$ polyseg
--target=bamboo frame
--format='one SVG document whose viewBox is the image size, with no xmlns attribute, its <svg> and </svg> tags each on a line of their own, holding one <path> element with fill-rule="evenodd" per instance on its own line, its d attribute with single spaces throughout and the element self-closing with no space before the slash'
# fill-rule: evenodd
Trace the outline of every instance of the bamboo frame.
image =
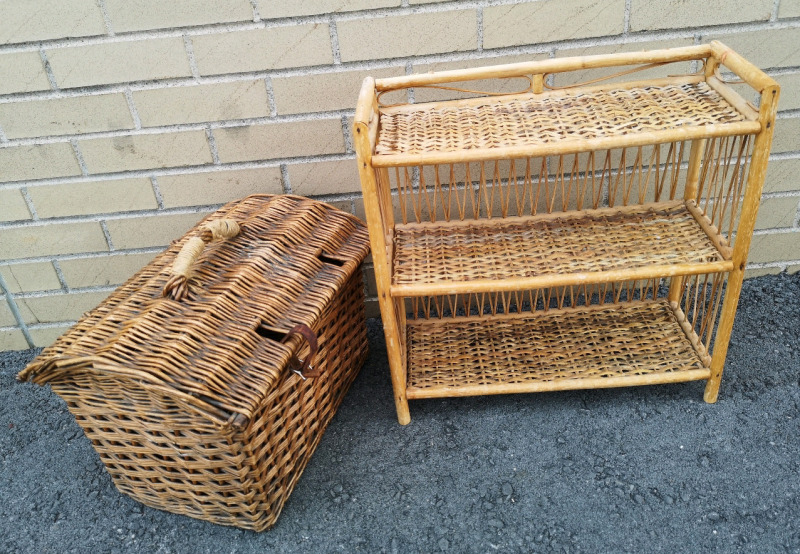
<svg viewBox="0 0 800 554">
<path fill-rule="evenodd" d="M 706 45 L 654 51 L 558 59 L 365 81 L 356 111 L 355 140 L 399 422 L 409 423 L 408 399 L 706 380 L 705 401 L 716 401 L 769 154 L 778 93 L 776 82 L 723 44 L 714 41 Z M 536 313 L 567 321 L 594 312 L 593 301 L 601 308 L 615 305 L 619 317 L 642 306 L 666 306 L 670 314 L 666 342 L 685 341 L 701 365 L 683 372 L 592 377 L 503 383 L 503 377 L 489 387 L 469 376 L 479 370 L 469 364 L 467 353 L 454 367 L 463 380 L 417 387 L 419 355 L 429 364 L 445 363 L 461 347 L 441 345 L 441 352 L 415 350 L 421 328 L 437 334 L 479 319 L 485 325 L 538 321 Z M 539 228 L 579 225 L 591 219 L 636 217 L 647 207 L 683 208 L 697 227 L 692 236 L 703 237 L 717 257 L 661 263 L 644 251 L 636 262 L 618 269 L 609 263 L 587 271 L 572 263 L 581 256 L 592 257 L 594 247 L 583 245 L 581 252 L 551 250 L 555 267 L 572 264 L 576 269 L 527 274 L 508 270 L 504 252 L 530 251 L 509 241 Z M 380 92 L 464 81 L 525 76 L 531 82 L 529 92 L 381 108 L 377 100 Z M 563 89 L 546 89 L 548 74 L 595 68 L 642 65 L 646 68 L 690 59 L 704 62 L 698 74 L 607 84 L 594 82 Z M 602 110 L 613 110 L 617 96 L 633 109 L 650 94 L 660 97 L 652 103 L 665 125 L 616 124 L 627 112 L 612 112 L 606 121 Z M 437 140 L 438 125 L 472 125 L 472 112 L 480 123 L 466 131 L 481 138 L 504 112 L 517 114 L 503 122 L 497 138 L 459 145 L 457 135 Z M 724 66 L 762 94 L 758 110 L 716 75 Z M 540 134 L 537 127 L 507 129 L 541 117 L 548 133 Z M 600 247 L 603 237 L 598 237 L 596 256 L 613 256 L 614 243 Z M 628 345 L 614 359 L 636 358 L 635 345 Z M 455 279 L 440 264 L 453 264 L 456 274 L 473 276 Z M 576 108 L 576 102 L 590 103 L 597 97 L 597 107 Z M 671 126 L 669 117 L 684 117 L 691 118 Z M 669 289 L 659 289 L 659 279 L 669 279 Z M 466 259 L 473 260 L 478 271 L 465 267 Z M 484 370 L 498 360 L 479 362 Z M 537 341 L 520 340 L 532 350 Z M 390 199 L 396 187 L 400 205 Z M 649 107 L 637 119 L 647 120 Z M 547 111 L 555 109 L 551 126 Z M 648 325 L 645 317 L 633 326 Z"/>
</svg>

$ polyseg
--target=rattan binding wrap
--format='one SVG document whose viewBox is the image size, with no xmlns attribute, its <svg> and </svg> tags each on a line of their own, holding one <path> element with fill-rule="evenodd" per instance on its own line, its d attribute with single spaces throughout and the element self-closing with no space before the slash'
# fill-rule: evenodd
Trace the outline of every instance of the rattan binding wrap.
<svg viewBox="0 0 800 554">
<path fill-rule="evenodd" d="M 65 401 L 102 458 L 119 489 L 149 506 L 229 525 L 262 531 L 273 524 L 365 357 L 367 348 L 360 266 L 368 251 L 366 228 L 355 218 L 323 203 L 296 197 L 259 195 L 226 206 L 201 223 L 111 295 L 23 371 L 19 378 L 50 385 Z M 234 238 L 210 241 L 196 261 L 185 299 L 178 301 L 162 296 L 175 257 L 185 243 L 203 232 L 203 224 L 226 217 L 239 223 L 241 230 Z M 306 325 L 316 333 L 321 348 L 312 362 L 321 376 L 306 381 L 289 370 L 291 360 L 309 355 L 303 337 L 291 335 L 284 345 L 280 341 L 294 325 Z"/>
</svg>

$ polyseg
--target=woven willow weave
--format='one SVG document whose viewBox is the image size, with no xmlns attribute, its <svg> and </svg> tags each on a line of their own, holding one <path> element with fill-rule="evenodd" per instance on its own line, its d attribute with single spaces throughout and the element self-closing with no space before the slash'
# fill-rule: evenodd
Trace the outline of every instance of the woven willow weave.
<svg viewBox="0 0 800 554">
<path fill-rule="evenodd" d="M 132 278 L 22 371 L 19 378 L 50 385 L 65 401 L 102 458 L 118 489 L 150 506 L 223 524 L 258 530 L 271 527 L 364 359 L 367 347 L 360 265 L 368 251 L 366 230 L 356 218 L 321 203 L 297 197 L 261 195 L 227 205 L 201 223 Z M 203 233 L 201 225 L 226 218 L 237 222 L 241 229 L 237 237 L 210 242 L 194 264 L 186 298 L 177 301 L 163 295 L 172 263 L 184 244 Z M 304 380 L 290 371 L 292 359 L 309 357 L 309 348 L 300 335 L 286 335 L 296 324 L 307 325 L 317 336 L 319 349 L 312 362 L 320 377 Z"/>
<path fill-rule="evenodd" d="M 408 399 L 706 380 L 705 400 L 716 402 L 769 155 L 780 87 L 775 81 L 723 44 L 716 42 L 684 48 L 536 61 L 364 81 L 355 115 L 354 136 L 398 419 L 403 425 L 410 422 Z M 426 87 L 477 94 L 472 98 L 381 106 L 383 93 Z M 497 95 L 474 90 L 511 78 L 530 83 L 528 91 Z M 578 81 L 572 73 L 599 70 L 607 77 L 559 89 L 551 84 Z M 744 97 L 760 96 L 756 108 L 721 76 L 732 72 L 749 88 Z M 698 68 L 696 73 L 675 76 L 674 62 Z M 663 65 L 662 77 L 649 78 Z M 634 72 L 648 69 L 647 80 Z"/>
</svg>

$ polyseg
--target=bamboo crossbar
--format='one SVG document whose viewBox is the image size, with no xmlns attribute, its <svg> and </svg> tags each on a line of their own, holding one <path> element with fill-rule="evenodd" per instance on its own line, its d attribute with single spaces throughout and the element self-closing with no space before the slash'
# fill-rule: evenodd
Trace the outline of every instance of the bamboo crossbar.
<svg viewBox="0 0 800 554">
<path fill-rule="evenodd" d="M 449 83 L 470 80 L 516 77 L 531 74 L 555 73 L 585 69 L 631 65 L 686 61 L 703 59 L 711 55 L 713 51 L 709 45 L 699 45 L 680 48 L 631 53 L 623 53 L 552 59 L 470 69 L 454 70 L 423 74 L 385 78 L 375 80 L 375 88 L 379 92 L 439 83 Z"/>
<path fill-rule="evenodd" d="M 526 92 L 496 96 L 469 98 L 454 100 L 445 100 L 425 103 L 423 107 L 437 109 L 455 106 L 465 107 L 483 105 L 500 104 L 517 99 L 530 98 L 534 97 L 539 100 L 551 99 L 555 100 L 567 98 L 576 95 L 576 91 L 572 87 L 562 89 L 548 89 L 536 94 Z M 663 87 L 669 85 L 697 84 L 707 80 L 704 76 L 697 74 L 679 75 L 656 79 L 636 80 L 619 83 L 602 83 L 580 87 L 581 94 L 634 89 L 647 86 Z M 387 115 L 405 112 L 414 112 L 420 110 L 421 104 L 399 104 L 390 106 L 380 106 L 380 114 Z"/>
<path fill-rule="evenodd" d="M 608 388 L 615 388 L 661 384 L 670 384 L 702 380 L 708 380 L 711 371 L 705 368 L 663 374 L 619 377 L 579 378 L 568 380 L 550 381 L 523 383 L 480 385 L 440 386 L 421 389 L 413 387 L 407 388 L 407 397 L 412 400 L 454 397 L 463 397 L 506 394 L 531 393 Z"/>
<path fill-rule="evenodd" d="M 415 285 L 391 285 L 390 289 L 392 297 L 405 297 L 490 292 L 501 292 L 589 284 L 606 283 L 631 280 L 659 278 L 732 271 L 733 263 L 729 260 L 711 262 L 662 265 L 626 270 L 615 271 L 581 272 L 557 275 L 545 275 L 525 278 L 490 280 L 476 280 L 461 282 L 427 283 Z"/>
</svg>

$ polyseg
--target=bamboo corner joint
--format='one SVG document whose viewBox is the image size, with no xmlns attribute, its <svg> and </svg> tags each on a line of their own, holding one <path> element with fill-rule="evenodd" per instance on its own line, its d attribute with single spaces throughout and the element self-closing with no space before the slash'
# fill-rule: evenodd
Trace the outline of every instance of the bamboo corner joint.
<svg viewBox="0 0 800 554">
<path fill-rule="evenodd" d="M 716 402 L 768 160 L 779 93 L 778 83 L 726 46 L 716 41 L 706 45 L 632 53 L 567 58 L 364 81 L 356 108 L 354 137 L 397 414 L 401 424 L 410 423 L 409 399 L 609 387 L 706 380 L 705 401 Z M 459 100 L 382 105 L 382 93 L 420 87 L 459 91 Z M 479 80 L 496 86 L 517 79 L 528 81 L 524 93 L 479 93 L 452 85 Z M 697 73 L 636 80 L 624 76 L 678 62 L 697 64 Z M 758 109 L 742 98 L 721 75 L 731 73 L 761 95 Z M 547 83 L 572 83 L 577 72 L 604 72 L 598 79 L 556 88 Z"/>
</svg>

